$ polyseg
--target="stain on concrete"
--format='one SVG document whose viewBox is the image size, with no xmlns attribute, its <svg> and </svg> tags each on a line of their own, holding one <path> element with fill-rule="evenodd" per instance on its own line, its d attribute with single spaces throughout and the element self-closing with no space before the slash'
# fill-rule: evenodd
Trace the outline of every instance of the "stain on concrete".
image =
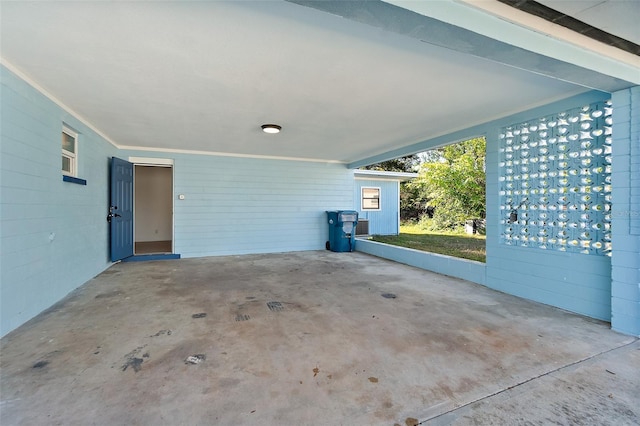
<svg viewBox="0 0 640 426">
<path fill-rule="evenodd" d="M 153 274 L 149 277 L 154 280 L 163 280 L 167 278 L 170 278 L 170 275 L 166 274 Z"/>
<path fill-rule="evenodd" d="M 316 367 L 313 369 L 314 375 L 313 377 L 315 377 L 319 374 L 319 370 L 320 371 L 318 367 Z"/>
<path fill-rule="evenodd" d="M 114 291 L 99 294 L 95 296 L 95 299 L 108 298 L 120 296 L 124 294 L 122 291 L 118 290 L 114 290 Z"/>
<path fill-rule="evenodd" d="M 406 417 L 405 424 L 407 426 L 417 426 L 419 423 L 418 419 L 410 417 L 408 417 L 407 419 Z"/>
<path fill-rule="evenodd" d="M 3 421 L 9 424 L 91 424 L 99 413 L 100 424 L 238 424 L 238 417 L 257 408 L 263 424 L 303 424 L 310 418 L 322 419 L 322 424 L 394 424 L 406 426 L 405 419 L 422 411 L 432 416 L 508 387 L 524 378 L 604 352 L 629 339 L 613 333 L 606 324 L 593 324 L 577 316 L 450 279 L 356 253 L 336 255 L 314 252 L 283 255 L 224 257 L 113 265 L 124 272 L 92 281 L 66 302 L 63 309 L 38 318 L 2 340 Z M 460 416 L 471 413 L 458 408 L 455 414 L 463 424 L 473 424 L 473 419 L 492 419 L 488 416 L 501 398 L 503 418 L 518 423 L 509 413 L 526 413 L 533 423 L 638 424 L 638 343 L 620 365 L 606 361 L 587 370 L 573 369 L 554 388 L 549 383 L 554 377 L 531 381 L 529 393 L 521 393 L 525 386 L 494 396 L 484 408 L 490 412 L 471 416 L 467 423 Z M 193 354 L 207 354 L 207 360 L 200 365 L 186 365 L 183 362 Z M 126 290 L 126 296 L 96 299 L 95 296 L 118 289 Z M 377 384 L 368 381 L 370 373 L 394 372 Z M 284 312 L 263 310 L 268 301 L 281 301 Z M 585 390 L 565 388 L 576 383 L 576 376 L 585 377 Z M 207 321 L 192 321 L 192 314 L 207 309 Z M 146 370 L 141 375 L 116 372 L 128 361 L 127 370 Z M 165 273 L 173 282 L 149 279 L 149 275 Z M 148 347 L 132 352 L 129 359 L 121 358 L 126 348 Z M 36 361 L 48 361 L 50 365 L 38 370 L 31 368 Z M 452 401 L 438 384 L 446 384 L 457 401 Z M 397 293 L 397 300 L 381 300 L 384 292 Z M 249 315 L 252 320 L 236 324 L 235 315 Z M 322 277 L 322 268 L 345 267 Z M 545 407 L 540 413 L 530 401 L 543 401 Z M 606 380 L 598 389 L 594 371 Z M 310 381 L 307 374 L 316 367 L 318 373 Z M 286 274 L 287 269 L 299 268 L 298 274 Z M 306 315 L 295 304 L 310 310 Z M 130 295 L 131 303 L 119 303 Z"/>
<path fill-rule="evenodd" d="M 39 361 L 35 363 L 32 367 L 34 369 L 41 369 L 45 367 L 49 364 L 49 361 L 45 360 L 41 361 Z"/>
<path fill-rule="evenodd" d="M 378 383 L 379 379 L 378 381 L 378 378 L 374 377 L 369 377 L 368 380 L 372 383 Z"/>
<path fill-rule="evenodd" d="M 135 374 L 141 370 L 142 363 L 144 362 L 143 358 L 139 358 L 138 356 L 147 345 L 143 345 L 145 346 L 140 346 L 130 352 L 124 356 L 125 362 L 121 367 L 121 369 L 124 373 L 130 366 L 134 370 Z M 148 359 L 149 356 L 148 351 L 146 354 Z"/>
<path fill-rule="evenodd" d="M 126 371 L 131 366 L 135 373 L 139 372 L 141 369 L 142 363 L 145 361 L 141 358 L 134 357 L 127 359 L 126 363 L 122 366 L 122 371 Z"/>
<path fill-rule="evenodd" d="M 438 382 L 437 385 L 444 394 L 445 395 L 452 400 L 455 400 L 455 396 L 454 393 L 448 384 L 443 382 Z"/>
</svg>

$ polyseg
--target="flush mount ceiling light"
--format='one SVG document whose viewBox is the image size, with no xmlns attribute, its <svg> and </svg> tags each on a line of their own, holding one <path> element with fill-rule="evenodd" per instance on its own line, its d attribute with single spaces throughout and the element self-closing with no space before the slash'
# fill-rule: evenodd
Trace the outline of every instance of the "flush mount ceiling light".
<svg viewBox="0 0 640 426">
<path fill-rule="evenodd" d="M 263 124 L 261 127 L 262 129 L 265 133 L 274 134 L 278 133 L 281 131 L 282 127 L 278 125 L 274 124 Z"/>
</svg>

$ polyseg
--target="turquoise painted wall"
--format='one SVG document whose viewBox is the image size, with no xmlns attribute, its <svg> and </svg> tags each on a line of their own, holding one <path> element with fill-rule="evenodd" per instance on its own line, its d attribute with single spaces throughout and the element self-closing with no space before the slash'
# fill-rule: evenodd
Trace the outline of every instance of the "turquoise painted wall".
<svg viewBox="0 0 640 426">
<path fill-rule="evenodd" d="M 343 164 L 211 156 L 119 150 L 3 66 L 1 70 L 1 136 L 0 275 L 0 335 L 4 335 L 29 320 L 108 267 L 108 229 L 106 218 L 108 207 L 108 162 L 111 155 L 126 159 L 130 156 L 168 158 L 174 159 L 174 251 L 186 257 L 324 249 L 328 234 L 325 210 L 354 209 L 353 172 Z M 63 122 L 79 132 L 79 177 L 88 181 L 86 186 L 62 181 L 60 142 Z"/>
<path fill-rule="evenodd" d="M 541 250 L 536 243 L 531 247 L 508 245 L 500 236 L 504 228 L 511 226 L 505 222 L 509 214 L 509 210 L 500 210 L 499 181 L 508 168 L 499 166 L 500 159 L 499 150 L 506 147 L 505 140 L 499 137 L 500 127 L 495 126 L 487 134 L 487 260 L 486 281 L 488 286 L 495 289 L 603 320 L 611 320 L 611 258 L 604 254 L 589 254 L 564 252 L 554 249 Z M 568 108 L 551 107 L 547 112 L 539 115 L 513 117 L 505 126 L 525 122 L 537 123 L 536 119 L 584 105 L 576 103 Z M 580 185 L 581 175 L 568 175 L 571 187 Z M 530 205 L 536 206 L 541 194 L 528 195 Z M 556 200 L 561 194 L 549 194 L 549 205 L 553 207 L 557 205 Z M 531 147 L 531 158 L 538 158 L 540 147 Z M 579 149 L 581 140 L 566 143 L 569 147 L 576 145 Z M 545 179 L 556 185 L 559 179 L 549 177 Z M 573 212 L 568 210 L 567 214 L 578 216 L 583 212 Z M 529 167 L 537 171 L 537 165 L 529 163 Z M 532 179 L 532 185 L 538 185 L 539 179 Z M 556 212 L 549 210 L 550 217 L 555 217 Z M 522 217 L 526 210 L 520 209 L 519 213 Z M 562 186 L 553 187 L 560 190 Z"/>
<path fill-rule="evenodd" d="M 324 249 L 329 234 L 325 210 L 353 209 L 353 172 L 343 164 L 315 162 L 182 154 L 153 153 L 146 151 L 121 151 L 119 155 L 126 160 L 128 156 L 170 158 L 174 160 L 174 249 L 183 257 L 213 256 L 235 254 L 280 252 Z M 178 198 L 184 194 L 184 201 Z"/>
<path fill-rule="evenodd" d="M 356 179 L 354 195 L 355 208 L 359 213 L 359 219 L 369 219 L 369 235 L 397 235 L 399 232 L 399 181 L 367 179 Z M 380 188 L 380 204 L 381 208 L 379 211 L 365 210 L 361 209 L 361 187 L 375 187 Z"/>
<path fill-rule="evenodd" d="M 613 93 L 614 112 L 613 117 L 614 124 L 613 143 L 613 168 L 612 179 L 613 191 L 612 228 L 613 240 L 612 263 L 612 329 L 625 333 L 640 336 L 640 86 Z"/>
<path fill-rule="evenodd" d="M 116 148 L 86 126 L 7 69 L 3 65 L 0 69 L 1 98 L 0 111 L 1 144 L 0 177 L 1 202 L 0 207 L 0 336 L 5 334 L 30 319 L 109 266 L 107 255 L 107 227 L 106 216 L 108 201 L 107 187 L 108 169 L 108 157 L 116 153 Z M 86 186 L 62 181 L 61 166 L 61 133 L 63 121 L 79 133 L 79 177 L 88 181 Z"/>
<path fill-rule="evenodd" d="M 427 252 L 386 244 L 379 243 L 371 240 L 363 239 L 358 239 L 355 250 L 419 268 L 435 272 L 453 277 L 464 279 L 478 284 L 485 285 L 486 271 L 486 265 L 480 262 Z"/>
</svg>

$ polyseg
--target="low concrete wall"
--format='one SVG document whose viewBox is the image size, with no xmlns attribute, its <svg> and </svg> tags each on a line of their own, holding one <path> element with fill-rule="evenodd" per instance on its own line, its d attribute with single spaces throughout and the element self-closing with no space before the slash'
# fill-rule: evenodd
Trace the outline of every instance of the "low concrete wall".
<svg viewBox="0 0 640 426">
<path fill-rule="evenodd" d="M 408 265 L 454 277 L 464 279 L 482 285 L 486 285 L 486 265 L 480 262 L 427 252 L 396 246 L 386 244 L 364 239 L 357 239 L 355 250 Z"/>
</svg>

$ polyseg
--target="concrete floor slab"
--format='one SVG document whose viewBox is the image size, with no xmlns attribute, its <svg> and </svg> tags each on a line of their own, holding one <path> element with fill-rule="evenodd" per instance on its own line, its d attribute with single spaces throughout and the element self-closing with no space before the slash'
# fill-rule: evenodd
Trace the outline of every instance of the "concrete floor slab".
<svg viewBox="0 0 640 426">
<path fill-rule="evenodd" d="M 357 253 L 335 253 L 323 251 L 116 264 L 44 313 L 2 339 L 0 366 L 0 424 L 197 424 L 298 425 L 445 424 L 546 423 L 547 418 L 564 425 L 605 418 L 613 424 L 631 424 L 640 418 L 640 352 L 637 339 L 610 331 L 607 324 L 497 292 L 474 284 Z M 591 417 L 594 409 L 603 416 Z"/>
</svg>

